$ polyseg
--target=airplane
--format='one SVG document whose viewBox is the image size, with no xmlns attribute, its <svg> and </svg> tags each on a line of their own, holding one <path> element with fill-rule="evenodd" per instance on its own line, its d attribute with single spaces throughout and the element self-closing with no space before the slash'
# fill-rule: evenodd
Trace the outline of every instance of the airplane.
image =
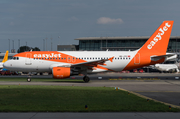
<svg viewBox="0 0 180 119">
<path fill-rule="evenodd" d="M 171 72 L 176 71 L 178 73 L 180 68 L 180 64 L 179 63 L 175 61 L 175 63 L 165 64 L 167 63 L 159 64 L 155 64 L 155 68 L 163 72 L 163 71 L 166 72 Z"/>
<path fill-rule="evenodd" d="M 8 49 L 5 54 L 2 62 L 0 62 L 0 69 L 3 69 L 4 68 L 3 65 L 8 59 Z"/>
<path fill-rule="evenodd" d="M 14 55 L 12 59 L 4 63 L 4 67 L 9 70 L 13 71 L 34 72 L 51 72 L 53 77 L 57 79 L 62 79 L 67 78 L 73 75 L 83 74 L 84 76 L 83 78 L 84 82 L 89 82 L 90 78 L 89 79 L 88 74 L 111 71 L 117 72 L 125 70 L 129 70 L 142 67 L 164 62 L 167 58 L 173 56 L 170 54 L 165 54 L 168 46 L 170 36 L 174 21 L 164 21 L 152 35 L 146 42 L 142 47 L 137 50 L 133 51 L 34 51 L 24 52 Z M 28 76 L 27 80 L 29 83 L 32 79 Z"/>
</svg>

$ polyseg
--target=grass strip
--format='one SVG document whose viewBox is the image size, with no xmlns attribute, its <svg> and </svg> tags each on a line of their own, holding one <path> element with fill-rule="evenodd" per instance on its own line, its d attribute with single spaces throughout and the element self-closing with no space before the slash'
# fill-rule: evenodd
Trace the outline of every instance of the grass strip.
<svg viewBox="0 0 180 119">
<path fill-rule="evenodd" d="M 169 109 L 169 106 L 151 100 L 147 101 L 147 100 L 137 96 L 133 94 L 128 94 L 128 92 L 120 90 L 116 91 L 114 88 L 108 87 L 85 87 L 63 86 L 42 86 L 20 85 L 0 85 L 0 112 L 179 112 L 180 109 L 173 108 Z M 85 109 L 86 104 L 87 108 Z"/>
</svg>

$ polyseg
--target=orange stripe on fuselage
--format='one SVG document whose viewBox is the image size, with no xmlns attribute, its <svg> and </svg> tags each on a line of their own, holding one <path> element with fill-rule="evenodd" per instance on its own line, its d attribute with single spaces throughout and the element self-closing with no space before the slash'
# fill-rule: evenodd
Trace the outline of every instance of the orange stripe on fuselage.
<svg viewBox="0 0 180 119">
<path fill-rule="evenodd" d="M 22 57 L 34 59 L 34 58 L 37 59 L 43 60 L 46 61 L 58 62 L 65 63 L 76 64 L 80 63 L 87 62 L 86 60 L 80 59 L 76 57 L 69 55 L 56 51 L 34 51 L 30 52 L 25 52 L 14 55 L 14 57 Z M 108 69 L 99 65 L 98 65 L 94 68 L 104 69 L 102 70 L 107 70 L 107 71 L 111 69 Z"/>
<path fill-rule="evenodd" d="M 136 63 L 135 61 L 138 56 L 138 52 L 135 56 L 130 62 L 123 70 L 129 70 L 139 68 L 150 65 L 153 65 L 157 63 L 161 63 L 164 62 L 165 58 L 161 59 L 157 61 L 151 61 L 150 56 L 149 55 L 145 55 L 141 56 L 141 54 L 139 58 L 139 63 Z"/>
</svg>

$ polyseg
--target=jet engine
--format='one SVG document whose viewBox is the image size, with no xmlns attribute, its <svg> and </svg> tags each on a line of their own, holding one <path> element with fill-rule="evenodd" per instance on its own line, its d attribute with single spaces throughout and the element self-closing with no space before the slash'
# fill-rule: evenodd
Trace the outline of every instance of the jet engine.
<svg viewBox="0 0 180 119">
<path fill-rule="evenodd" d="M 53 67 L 52 71 L 53 77 L 53 78 L 57 79 L 61 79 L 70 77 L 71 71 L 70 67 Z"/>
</svg>

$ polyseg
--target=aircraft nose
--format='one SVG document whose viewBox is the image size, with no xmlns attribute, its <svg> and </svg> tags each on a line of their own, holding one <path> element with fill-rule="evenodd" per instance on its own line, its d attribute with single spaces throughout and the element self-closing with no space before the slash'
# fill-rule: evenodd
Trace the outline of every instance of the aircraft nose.
<svg viewBox="0 0 180 119">
<path fill-rule="evenodd" d="M 10 64 L 7 60 L 3 65 L 4 68 L 7 69 L 11 66 L 8 64 Z"/>
<path fill-rule="evenodd" d="M 159 64 L 155 64 L 155 67 L 159 67 Z"/>
</svg>

